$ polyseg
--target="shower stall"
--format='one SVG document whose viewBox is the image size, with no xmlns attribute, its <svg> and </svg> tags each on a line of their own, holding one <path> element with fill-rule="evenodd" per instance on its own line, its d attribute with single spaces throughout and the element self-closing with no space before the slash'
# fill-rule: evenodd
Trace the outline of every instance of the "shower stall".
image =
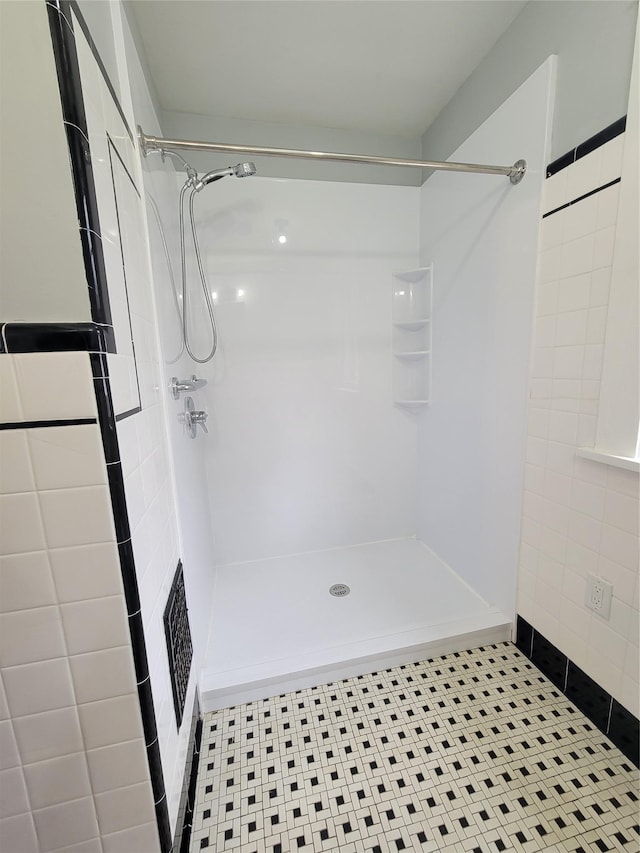
<svg viewBox="0 0 640 853">
<path fill-rule="evenodd" d="M 154 273 L 167 387 L 174 376 L 185 387 L 176 400 L 167 392 L 185 565 L 193 563 L 200 581 L 186 585 L 191 618 L 208 627 L 195 657 L 204 709 L 211 709 L 510 637 L 514 614 L 538 214 L 546 150 L 553 61 L 549 60 L 444 164 L 391 160 L 388 164 L 443 168 L 421 187 L 260 177 L 260 157 L 275 155 L 361 159 L 356 156 L 158 139 L 142 134 L 148 195 L 160 216 L 149 216 Z M 199 146 L 211 151 L 211 171 L 200 180 L 181 158 Z M 229 158 L 256 158 L 257 174 L 249 181 L 217 181 L 221 176 L 254 174 L 254 163 L 222 168 L 220 149 Z M 190 186 L 193 232 L 183 226 L 182 197 Z M 511 167 L 468 166 L 457 161 L 511 162 L 524 156 Z M 191 425 L 185 406 L 196 412 L 207 431 Z M 167 148 L 178 156 L 150 156 Z M 404 299 L 402 317 L 392 308 Z"/>
</svg>

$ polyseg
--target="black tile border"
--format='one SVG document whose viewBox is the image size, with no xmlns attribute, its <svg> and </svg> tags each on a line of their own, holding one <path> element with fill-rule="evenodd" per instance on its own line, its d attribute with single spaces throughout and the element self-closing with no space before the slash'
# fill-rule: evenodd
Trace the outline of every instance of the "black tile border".
<svg viewBox="0 0 640 853">
<path fill-rule="evenodd" d="M 123 475 L 116 429 L 116 423 L 109 378 L 105 374 L 106 363 L 103 354 L 95 353 L 90 356 L 98 414 L 98 420 L 101 430 L 116 537 L 128 619 L 135 673 L 157 823 L 162 853 L 170 853 L 172 846 L 171 829 L 161 760 L 155 711 L 151 688 L 145 637 L 127 507 Z"/>
<path fill-rule="evenodd" d="M 577 707 L 597 726 L 599 730 L 607 732 L 612 701 L 611 696 L 583 671 L 572 662 L 568 660 L 567 673 L 566 694 Z"/>
<path fill-rule="evenodd" d="M 640 728 L 640 721 L 585 673 L 529 623 L 518 614 L 516 620 L 516 645 L 522 653 L 573 702 L 597 728 L 611 740 L 635 766 L 640 766 L 639 748 Z M 559 676 L 564 666 L 566 675 L 563 681 Z"/>
<path fill-rule="evenodd" d="M 196 691 L 193 704 L 191 728 L 187 750 L 187 758 L 183 778 L 183 786 L 178 813 L 172 853 L 189 853 L 190 842 L 196 805 L 196 792 L 203 727 L 203 721 L 197 691 Z"/>
<path fill-rule="evenodd" d="M 608 142 L 625 131 L 627 117 L 623 116 L 576 147 L 558 158 L 548 165 L 546 171 L 546 177 L 548 178 L 556 174 L 565 168 Z"/>
<path fill-rule="evenodd" d="M 98 423 L 95 418 L 79 418 L 75 419 L 66 419 L 50 420 L 32 421 L 14 422 L 0 423 L 0 430 L 34 429 L 86 425 L 90 425 Z"/>
<path fill-rule="evenodd" d="M 75 191 L 76 207 L 91 309 L 92 319 L 98 324 L 111 326 L 112 322 L 97 202 L 80 74 L 70 4 L 69 0 L 46 0 L 50 31 L 57 73 L 60 96 Z"/>
<path fill-rule="evenodd" d="M 9 321 L 2 325 L 3 352 L 9 354 L 81 351 L 103 353 L 116 353 L 114 330 L 112 326 L 89 322 L 26 323 Z"/>
<path fill-rule="evenodd" d="M 568 662 L 567 657 L 563 654 L 541 634 L 534 629 L 532 640 L 532 648 L 530 659 L 547 677 L 554 685 L 564 692 L 566 691 L 567 679 L 567 668 Z"/>
<path fill-rule="evenodd" d="M 542 219 L 544 219 L 565 209 L 582 201 L 591 196 L 609 188 L 621 182 L 621 176 L 609 182 L 598 187 L 562 205 L 543 214 Z"/>
</svg>

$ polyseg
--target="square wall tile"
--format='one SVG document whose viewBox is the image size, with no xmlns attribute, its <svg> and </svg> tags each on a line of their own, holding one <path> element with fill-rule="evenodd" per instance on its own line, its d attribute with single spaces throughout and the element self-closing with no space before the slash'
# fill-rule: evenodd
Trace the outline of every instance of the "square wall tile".
<svg viewBox="0 0 640 853">
<path fill-rule="evenodd" d="M 90 785 L 85 755 L 83 751 L 75 754 L 38 762 L 23 767 L 32 809 L 44 808 L 52 805 L 64 803 L 91 795 Z"/>
<path fill-rule="evenodd" d="M 19 423 L 24 420 L 20 400 L 14 362 L 14 356 L 3 353 L 0 357 L 0 423 Z"/>
<path fill-rule="evenodd" d="M 130 853 L 154 853 L 160 849 L 157 826 L 155 821 L 138 827 L 107 835 L 102 837 L 103 853 L 122 853 L 123 849 Z"/>
<path fill-rule="evenodd" d="M 621 176 L 623 153 L 626 135 L 623 133 L 606 143 L 600 148 L 601 156 L 600 169 L 598 181 L 598 187 Z"/>
<path fill-rule="evenodd" d="M 604 521 L 613 526 L 621 529 L 629 533 L 634 536 L 638 535 L 639 521 L 638 517 L 639 505 L 637 498 L 625 495 L 611 490 L 607 490 L 604 517 Z"/>
<path fill-rule="evenodd" d="M 28 813 L 0 820 L 0 839 L 2 839 L 4 848 L 8 851 L 19 851 L 19 853 L 41 853 L 36 834 L 32 814 Z"/>
<path fill-rule="evenodd" d="M 36 484 L 39 490 L 59 489 L 104 484 L 107 480 L 101 436 L 97 425 L 77 425 L 78 426 L 53 427 L 28 430 L 28 437 Z"/>
<path fill-rule="evenodd" d="M 559 207 L 566 203 L 569 199 L 567 195 L 567 169 L 563 169 L 545 180 L 543 186 L 543 211 L 546 213 Z"/>
<path fill-rule="evenodd" d="M 15 734 L 23 765 L 80 752 L 84 749 L 77 710 L 74 706 L 43 713 L 16 718 L 13 722 Z"/>
<path fill-rule="evenodd" d="M 37 662 L 66 656 L 66 648 L 60 612 L 58 606 L 51 606 L 0 614 L 0 666 L 6 667 Z"/>
<path fill-rule="evenodd" d="M 21 767 L 16 767 L 0 772 L 0 818 L 4 818 L 30 811 L 29 810 L 29 803 L 23 771 Z"/>
<path fill-rule="evenodd" d="M 126 645 L 86 654 L 71 656 L 70 662 L 76 697 L 79 704 L 97 701 L 136 692 L 136 681 L 130 645 Z"/>
<path fill-rule="evenodd" d="M 6 720 L 10 719 L 11 715 L 8 706 L 4 686 L 2 682 L 1 670 L 0 673 L 0 720 Z"/>
<path fill-rule="evenodd" d="M 20 493 L 8 495 L 0 495 L 0 530 L 2 530 L 2 548 L 5 555 L 43 550 L 45 546 L 44 532 L 37 495 L 33 493 Z"/>
<path fill-rule="evenodd" d="M 567 194 L 568 200 L 573 200 L 587 193 L 601 185 L 600 181 L 602 160 L 602 151 L 603 145 L 578 160 L 565 170 L 567 173 Z"/>
<path fill-rule="evenodd" d="M 99 793 L 136 784 L 142 782 L 146 782 L 149 778 L 149 770 L 146 749 L 143 738 L 88 751 L 87 757 L 93 793 Z"/>
<path fill-rule="evenodd" d="M 122 594 L 122 580 L 117 545 L 113 542 L 49 550 L 49 556 L 58 599 L 62 603 Z"/>
<path fill-rule="evenodd" d="M 119 595 L 70 603 L 61 605 L 62 615 L 68 650 L 70 655 L 76 655 L 123 645 L 127 644 L 130 640 L 124 595 Z"/>
<path fill-rule="evenodd" d="M 31 421 L 84 418 L 95 418 L 97 413 L 94 389 L 88 352 L 60 352 L 58 353 L 28 353 L 14 356 L 16 373 L 20 392 L 20 397 L 24 419 Z"/>
<path fill-rule="evenodd" d="M 100 747 L 143 738 L 143 734 L 138 693 L 101 701 L 80 705 L 79 712 L 86 750 Z"/>
<path fill-rule="evenodd" d="M 95 795 L 95 802 L 101 834 L 107 834 L 138 826 L 141 822 L 145 823 L 154 820 L 155 814 L 151 786 L 151 782 L 144 782 L 129 787 L 116 789 Z"/>
<path fill-rule="evenodd" d="M 7 770 L 21 765 L 21 760 L 14 732 L 12 720 L 4 720 L 0 722 L 0 770 Z"/>
<path fill-rule="evenodd" d="M 589 304 L 592 307 L 601 306 L 608 307 L 609 295 L 611 276 L 611 267 L 603 267 L 592 272 L 590 276 L 590 281 Z"/>
<path fill-rule="evenodd" d="M 0 434 L 0 458 L 3 462 L 0 466 L 0 494 L 8 494 L 18 492 L 26 492 L 33 491 L 35 487 L 27 441 L 27 432 L 23 430 L 2 430 Z"/>
<path fill-rule="evenodd" d="M 22 716 L 74 705 L 75 701 L 70 669 L 67 659 L 59 658 L 52 660 L 7 668 L 3 670 L 2 676 L 8 704 L 12 717 Z"/>
<path fill-rule="evenodd" d="M 59 548 L 103 542 L 115 541 L 115 535 L 109 491 L 106 486 L 94 486 L 90 487 L 55 490 L 40 493 L 39 497 L 47 543 L 50 548 Z"/>
<path fill-rule="evenodd" d="M 65 847 L 56 849 L 54 853 L 103 853 L 102 846 L 100 838 L 97 837 Z"/>
<path fill-rule="evenodd" d="M 90 796 L 69 802 L 64 802 L 48 808 L 34 811 L 33 815 L 42 853 L 45 853 L 95 838 L 99 833 L 93 800 Z"/>
<path fill-rule="evenodd" d="M 45 550 L 36 552 L 0 557 L 0 612 L 7 612 L 51 605 L 56 603 L 56 592 L 53 582 L 49 561 Z"/>
</svg>

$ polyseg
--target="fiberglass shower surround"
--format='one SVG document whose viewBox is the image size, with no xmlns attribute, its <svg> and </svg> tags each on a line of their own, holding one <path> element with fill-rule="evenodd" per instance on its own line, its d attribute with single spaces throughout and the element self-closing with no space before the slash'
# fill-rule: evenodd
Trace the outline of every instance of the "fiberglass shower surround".
<svg viewBox="0 0 640 853">
<path fill-rule="evenodd" d="M 431 289 L 429 248 L 420 256 L 420 187 L 256 177 L 252 182 L 219 182 L 215 193 L 201 193 L 195 207 L 203 261 L 213 293 L 221 338 L 220 356 L 202 367 L 211 434 L 194 447 L 206 475 L 214 560 L 211 628 L 199 680 L 205 707 L 217 707 L 398 662 L 510 637 L 514 606 L 488 600 L 482 583 L 471 585 L 458 566 L 417 538 L 416 444 L 419 430 L 435 409 L 409 411 L 391 403 L 390 392 L 396 338 L 391 323 L 409 321 L 389 311 L 394 290 Z M 492 162 L 491 149 L 485 148 L 449 164 L 279 149 L 193 143 L 148 137 L 140 131 L 142 147 L 188 150 L 224 151 L 234 156 L 275 156 L 437 169 L 443 180 L 470 187 L 462 206 L 475 209 L 474 192 L 490 193 L 519 207 L 521 198 L 539 191 L 537 172 L 517 187 L 526 166 L 490 167 L 468 165 L 463 161 Z M 497 134 L 503 163 L 520 147 L 529 155 L 531 126 L 525 134 Z M 345 584 L 352 592 L 337 599 L 328 593 L 333 584 Z M 427 339 L 414 350 L 421 359 L 430 345 Z M 511 178 L 505 183 L 491 181 L 492 174 Z"/>
</svg>

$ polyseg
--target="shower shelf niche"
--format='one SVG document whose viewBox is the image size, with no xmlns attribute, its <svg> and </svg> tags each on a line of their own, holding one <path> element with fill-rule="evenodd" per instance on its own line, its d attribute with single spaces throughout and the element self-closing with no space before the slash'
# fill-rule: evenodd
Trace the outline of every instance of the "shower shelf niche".
<svg viewBox="0 0 640 853">
<path fill-rule="evenodd" d="M 429 404 L 431 393 L 431 359 L 433 284 L 433 263 L 431 265 L 393 274 L 392 279 L 392 342 L 393 364 L 392 382 L 394 405 L 416 410 Z"/>
</svg>

